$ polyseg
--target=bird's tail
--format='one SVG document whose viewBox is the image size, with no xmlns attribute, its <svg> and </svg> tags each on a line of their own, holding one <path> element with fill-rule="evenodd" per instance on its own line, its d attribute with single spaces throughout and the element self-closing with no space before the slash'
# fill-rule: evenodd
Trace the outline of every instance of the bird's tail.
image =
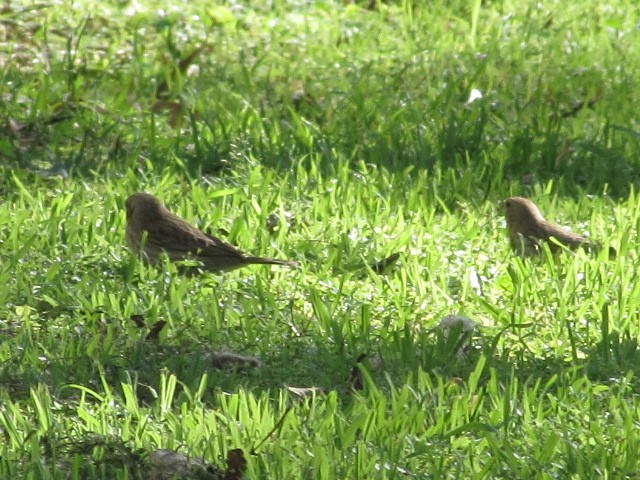
<svg viewBox="0 0 640 480">
<path fill-rule="evenodd" d="M 266 257 L 260 257 L 250 256 L 246 258 L 246 263 L 255 264 L 263 264 L 280 265 L 295 268 L 299 267 L 299 263 L 294 261 L 277 259 Z"/>
</svg>

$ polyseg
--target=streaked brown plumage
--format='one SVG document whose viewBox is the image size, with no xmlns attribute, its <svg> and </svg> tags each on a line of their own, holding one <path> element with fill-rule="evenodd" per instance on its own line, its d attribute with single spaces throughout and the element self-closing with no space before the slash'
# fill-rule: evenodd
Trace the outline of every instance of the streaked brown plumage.
<svg viewBox="0 0 640 480">
<path fill-rule="evenodd" d="M 584 247 L 588 249 L 598 248 L 599 245 L 582 235 L 567 230 L 546 220 L 536 205 L 531 201 L 522 197 L 511 197 L 503 202 L 511 247 L 519 254 L 523 256 L 531 256 L 541 253 L 541 243 L 546 241 L 552 253 L 560 249 L 560 244 L 570 248 Z M 614 257 L 616 253 L 614 248 L 610 247 L 610 256 Z"/>
<path fill-rule="evenodd" d="M 247 255 L 234 246 L 208 234 L 193 226 L 168 210 L 158 198 L 146 193 L 135 193 L 126 199 L 126 216 L 127 220 L 126 235 L 129 246 L 135 252 L 142 252 L 149 262 L 155 263 L 164 251 L 172 261 L 186 260 L 190 259 L 199 261 L 202 265 L 202 269 L 210 271 L 224 271 L 231 270 L 251 264 L 269 264 L 291 266 L 297 266 L 296 262 Z"/>
</svg>

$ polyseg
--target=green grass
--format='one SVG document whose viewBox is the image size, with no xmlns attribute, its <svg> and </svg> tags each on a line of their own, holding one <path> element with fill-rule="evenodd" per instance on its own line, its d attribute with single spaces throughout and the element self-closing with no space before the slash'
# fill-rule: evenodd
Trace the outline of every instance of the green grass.
<svg viewBox="0 0 640 480">
<path fill-rule="evenodd" d="M 637 332 L 640 308 L 635 241 L 640 229 L 638 92 L 640 87 L 639 6 L 620 0 L 602 5 L 528 2 L 355 2 L 138 3 L 62 4 L 14 2 L 0 11 L 0 160 L 0 479 L 148 478 L 151 452 L 169 448 L 224 469 L 227 452 L 240 447 L 248 463 L 244 478 L 629 478 L 637 473 L 640 354 Z M 172 264 L 148 269 L 124 247 L 124 199 L 135 191 L 151 191 L 181 216 L 255 254 L 298 260 L 300 269 L 254 266 L 221 275 L 180 276 Z M 531 197 L 548 218 L 617 247 L 614 261 L 580 252 L 522 262 L 509 251 L 499 200 L 514 194 Z M 434 327 L 449 314 L 468 315 L 479 324 L 467 355 L 456 354 L 456 338 L 444 339 Z M 259 366 L 214 369 L 212 354 L 228 351 L 260 359 Z M 401 251 L 399 262 L 382 277 L 366 266 Z M 287 386 L 322 388 L 313 398 L 299 400 Z M 156 340 L 148 336 L 157 321 L 167 322 Z M 266 226 L 273 214 L 280 222 L 272 232 Z M 353 391 L 354 371 L 365 387 Z M 199 472 L 190 478 L 216 478 L 212 472 Z M 467 103 L 473 88 L 484 98 Z"/>
</svg>

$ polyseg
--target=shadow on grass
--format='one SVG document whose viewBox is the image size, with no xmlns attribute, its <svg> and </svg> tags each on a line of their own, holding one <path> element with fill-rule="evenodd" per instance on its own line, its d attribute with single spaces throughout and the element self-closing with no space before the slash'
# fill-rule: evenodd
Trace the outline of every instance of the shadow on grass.
<svg viewBox="0 0 640 480">
<path fill-rule="evenodd" d="M 399 111 L 390 110 L 387 114 L 394 117 L 394 122 L 381 123 L 381 119 L 354 112 L 361 119 L 334 117 L 331 124 L 317 123 L 309 120 L 293 108 L 289 99 L 283 98 L 274 105 L 264 105 L 254 111 L 254 132 L 247 132 L 244 125 L 220 126 L 220 119 L 213 113 L 196 117 L 195 112 L 185 112 L 184 131 L 169 131 L 155 140 L 158 153 L 150 152 L 151 162 L 143 166 L 137 157 L 138 146 L 125 144 L 122 139 L 131 135 L 127 128 L 93 112 L 71 110 L 61 123 L 27 123 L 7 145 L 15 166 L 42 176 L 70 175 L 84 178 L 114 167 L 141 171 L 157 168 L 159 173 L 171 170 L 190 177 L 222 176 L 236 167 L 256 163 L 287 173 L 308 161 L 328 175 L 335 173 L 335 165 L 341 162 L 356 164 L 361 161 L 404 176 L 407 169 L 447 172 L 441 178 L 456 183 L 456 193 L 469 197 L 485 197 L 498 186 L 516 183 L 524 192 L 532 182 L 545 184 L 553 180 L 562 191 L 569 195 L 607 192 L 611 197 L 626 198 L 632 185 L 640 180 L 635 150 L 639 133 L 625 127 L 608 124 L 590 138 L 572 134 L 569 120 L 547 105 L 548 119 L 544 122 L 529 118 L 513 118 L 514 112 L 497 110 L 482 101 L 468 106 L 449 101 L 432 107 L 439 114 L 427 121 L 418 106 Z M 42 158 L 42 146 L 58 144 L 70 152 L 69 159 L 54 164 Z M 42 137 L 42 142 L 24 147 L 23 130 Z M 341 99 L 345 110 L 353 110 L 352 99 Z M 67 123 L 75 125 L 75 135 L 69 135 Z M 103 132 L 95 134 L 97 124 Z"/>
<path fill-rule="evenodd" d="M 353 390 L 353 373 L 359 369 L 357 355 L 317 346 L 309 337 L 287 342 L 286 348 L 263 358 L 233 354 L 228 351 L 213 349 L 204 341 L 167 339 L 160 343 L 143 339 L 122 346 L 121 355 L 101 358 L 80 355 L 70 365 L 68 361 L 49 361 L 45 369 L 5 364 L 0 372 L 0 385 L 14 401 L 27 398 L 37 383 L 48 385 L 60 399 L 77 396 L 77 390 L 67 387 L 72 384 L 82 385 L 104 394 L 103 382 L 113 387 L 121 382 L 133 385 L 141 405 L 149 405 L 159 399 L 161 372 L 174 374 L 181 385 L 191 392 L 197 391 L 205 374 L 208 381 L 202 400 L 206 404 L 214 399 L 216 393 L 247 390 L 257 394 L 267 391 L 273 396 L 289 386 L 308 388 L 313 387 L 326 391 L 336 390 L 346 401 Z M 556 357 L 537 357 L 523 350 L 497 352 L 495 338 L 482 339 L 471 347 L 464 347 L 455 337 L 444 342 L 436 335 L 429 333 L 414 338 L 416 348 L 411 353 L 403 352 L 396 342 L 381 343 L 376 352 L 368 352 L 362 364 L 377 386 L 384 391 L 391 382 L 398 388 L 419 369 L 433 377 L 451 381 L 468 380 L 482 355 L 488 359 L 479 385 L 488 381 L 492 370 L 501 383 L 508 384 L 515 376 L 521 385 L 545 384 L 553 379 L 561 386 L 564 378 L 573 379 L 584 374 L 594 382 L 614 383 L 631 372 L 637 379 L 640 375 L 640 349 L 636 340 L 627 335 L 623 338 L 615 333 L 589 350 L 584 360 L 573 361 Z M 640 394 L 640 383 L 633 381 L 633 391 Z"/>
</svg>

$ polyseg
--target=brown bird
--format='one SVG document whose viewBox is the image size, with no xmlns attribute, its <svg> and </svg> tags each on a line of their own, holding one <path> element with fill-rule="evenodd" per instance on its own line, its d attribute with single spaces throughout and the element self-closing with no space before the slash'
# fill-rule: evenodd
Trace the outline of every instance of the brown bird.
<svg viewBox="0 0 640 480">
<path fill-rule="evenodd" d="M 552 252 L 558 251 L 561 244 L 572 249 L 579 247 L 583 247 L 590 250 L 601 246 L 584 236 L 567 230 L 546 220 L 536 205 L 531 201 L 522 197 L 511 197 L 503 202 L 511 247 L 519 254 L 523 256 L 532 256 L 540 253 L 542 242 L 546 242 Z M 615 257 L 617 251 L 611 246 L 609 252 L 611 257 Z"/>
<path fill-rule="evenodd" d="M 247 255 L 234 246 L 208 234 L 193 226 L 168 210 L 158 198 L 146 193 L 135 193 L 126 199 L 126 216 L 127 220 L 126 235 L 129 246 L 134 252 L 142 253 L 150 263 L 155 263 L 163 252 L 173 261 L 194 260 L 201 262 L 203 270 L 214 271 L 226 271 L 252 264 L 269 264 L 291 266 L 297 266 L 296 262 Z"/>
</svg>

